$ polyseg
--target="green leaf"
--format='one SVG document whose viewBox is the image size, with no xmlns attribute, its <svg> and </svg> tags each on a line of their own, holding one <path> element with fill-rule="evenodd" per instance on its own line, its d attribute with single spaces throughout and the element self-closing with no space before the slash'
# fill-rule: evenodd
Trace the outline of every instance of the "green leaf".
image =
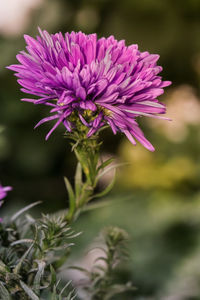
<svg viewBox="0 0 200 300">
<path fill-rule="evenodd" d="M 121 166 L 127 165 L 127 163 L 120 163 L 112 165 L 111 166 L 103 170 L 97 177 L 97 181 L 104 175 L 110 171 L 117 168 Z"/>
<path fill-rule="evenodd" d="M 105 161 L 98 167 L 98 171 L 105 168 L 106 167 L 114 161 L 114 158 L 109 158 L 109 159 Z"/>
<path fill-rule="evenodd" d="M 77 198 L 80 194 L 82 186 L 82 168 L 80 162 L 78 162 L 75 175 L 75 188 L 76 196 Z"/>
<path fill-rule="evenodd" d="M 105 208 L 105 207 L 113 204 L 113 201 L 111 200 L 105 199 L 107 200 L 103 200 L 102 202 L 102 200 L 95 203 L 89 204 L 83 208 L 84 213 L 85 212 L 97 209 Z M 92 196 L 91 196 L 90 200 L 91 199 L 96 197 Z"/>
<path fill-rule="evenodd" d="M 14 274 L 18 274 L 21 268 L 23 262 L 32 249 L 34 245 L 35 244 L 31 244 L 31 245 L 24 254 L 21 258 L 17 265 L 15 267 L 13 271 Z"/>
<path fill-rule="evenodd" d="M 40 204 L 42 203 L 41 201 L 37 201 L 37 202 L 31 204 L 27 206 L 20 210 L 11 217 L 11 221 L 13 222 L 22 214 L 35 206 Z"/>
<path fill-rule="evenodd" d="M 66 178 L 68 177 L 64 177 L 64 180 L 66 188 L 68 192 L 69 200 L 69 210 L 68 217 L 74 216 L 73 215 L 73 214 L 76 208 L 76 204 L 74 192 L 70 183 L 68 179 Z"/>
<path fill-rule="evenodd" d="M 99 193 L 94 195 L 93 198 L 97 198 L 102 197 L 109 193 L 113 187 L 115 183 L 116 177 L 116 171 L 115 169 L 115 173 L 112 180 L 111 181 L 109 185 L 108 183 L 108 185 L 103 191 Z"/>
<path fill-rule="evenodd" d="M 55 270 L 51 264 L 50 266 L 51 277 L 51 281 L 50 285 L 53 286 L 55 285 L 56 281 L 56 274 Z"/>
<path fill-rule="evenodd" d="M 36 294 L 30 289 L 32 288 L 30 288 L 22 281 L 20 281 L 20 284 L 23 289 L 28 296 L 29 296 L 31 300 L 40 300 Z"/>
<path fill-rule="evenodd" d="M 0 282 L 0 296 L 1 298 L 0 299 L 3 300 L 11 300 L 12 299 L 10 294 L 9 294 L 8 290 L 7 290 L 2 282 Z"/>
</svg>

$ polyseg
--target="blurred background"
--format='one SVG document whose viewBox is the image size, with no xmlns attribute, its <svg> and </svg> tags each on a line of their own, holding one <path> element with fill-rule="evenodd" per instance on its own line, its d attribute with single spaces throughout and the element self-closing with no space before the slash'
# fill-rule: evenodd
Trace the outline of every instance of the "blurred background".
<svg viewBox="0 0 200 300">
<path fill-rule="evenodd" d="M 117 183 L 113 191 L 106 200 L 108 204 L 103 208 L 84 214 L 75 226 L 84 232 L 76 246 L 81 254 L 88 247 L 101 228 L 106 225 L 117 225 L 127 230 L 130 235 L 130 261 L 120 270 L 119 277 L 132 280 L 138 291 L 127 295 L 125 299 L 200 300 L 200 139 L 200 92 L 199 88 L 200 78 L 200 0 L 194 0 L 92 0 L 7 0 L 0 3 L 0 153 L 0 180 L 3 185 L 11 185 L 14 189 L 10 193 L 1 211 L 1 215 L 9 214 L 26 204 L 39 200 L 43 201 L 40 211 L 53 212 L 67 207 L 67 195 L 62 176 L 68 176 L 72 181 L 75 167 L 75 162 L 68 141 L 63 138 L 63 129 L 61 125 L 47 142 L 43 139 L 50 128 L 51 124 L 46 124 L 34 131 L 33 126 L 49 112 L 43 107 L 19 102 L 23 96 L 13 74 L 5 66 L 16 63 L 16 54 L 25 48 L 23 33 L 36 36 L 38 26 L 51 32 L 82 31 L 88 33 L 97 32 L 99 37 L 113 34 L 118 39 L 125 39 L 127 44 L 137 43 L 140 50 L 160 54 L 159 64 L 163 66 L 162 76 L 166 80 L 171 80 L 173 84 L 160 99 L 168 108 L 167 115 L 174 120 L 170 122 L 144 118 L 139 120 L 146 136 L 157 149 L 153 154 L 138 145 L 134 147 L 121 135 L 113 136 L 109 130 L 103 134 L 104 143 L 102 150 L 105 156 L 114 155 L 117 160 L 130 163 L 118 171 Z"/>
</svg>

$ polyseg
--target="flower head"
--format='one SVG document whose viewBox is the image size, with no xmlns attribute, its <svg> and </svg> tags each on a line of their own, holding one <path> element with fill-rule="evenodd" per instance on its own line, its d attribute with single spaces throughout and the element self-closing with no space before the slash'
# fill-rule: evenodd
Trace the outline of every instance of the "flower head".
<svg viewBox="0 0 200 300">
<path fill-rule="evenodd" d="M 125 134 L 132 143 L 136 145 L 135 138 L 148 149 L 154 151 L 153 146 L 145 138 L 136 121 L 136 117 L 143 116 L 162 118 L 156 114 L 164 114 L 166 110 L 164 105 L 158 101 L 157 97 L 163 93 L 163 87 L 170 85 L 170 81 L 163 81 L 159 74 L 163 68 L 157 65 L 158 55 L 152 55 L 147 52 L 140 52 L 137 45 L 126 46 L 124 40 L 118 41 L 112 36 L 105 38 L 97 39 L 96 33 L 87 35 L 81 32 L 66 33 L 63 37 L 62 33 L 50 34 L 39 29 L 40 35 L 35 39 L 27 35 L 24 36 L 27 44 L 27 52 L 22 51 L 17 57 L 20 64 L 7 67 L 17 72 L 18 82 L 22 87 L 23 92 L 37 96 L 37 99 L 27 98 L 21 100 L 39 104 L 43 104 L 51 107 L 51 115 L 41 120 L 36 127 L 47 121 L 56 120 L 55 124 L 46 136 L 46 140 L 61 122 L 68 131 L 79 130 L 81 123 L 87 130 L 87 137 L 91 136 L 107 123 L 115 134 L 119 131 Z"/>
</svg>

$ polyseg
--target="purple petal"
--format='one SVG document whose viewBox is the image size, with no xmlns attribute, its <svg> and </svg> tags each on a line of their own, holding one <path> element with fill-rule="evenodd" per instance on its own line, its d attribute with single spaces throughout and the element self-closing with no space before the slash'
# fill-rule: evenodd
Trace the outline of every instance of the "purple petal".
<svg viewBox="0 0 200 300">
<path fill-rule="evenodd" d="M 84 88 L 82 87 L 78 87 L 76 90 L 76 97 L 81 98 L 83 100 L 87 99 L 86 98 L 86 92 Z"/>
<path fill-rule="evenodd" d="M 87 123 L 86 121 L 80 113 L 79 112 L 79 117 L 81 121 L 85 126 L 89 127 L 88 121 Z"/>
<path fill-rule="evenodd" d="M 63 116 L 62 115 L 59 119 L 48 133 L 45 138 L 45 140 L 49 140 L 48 139 L 53 132 L 59 125 L 62 121 L 63 120 Z"/>
<path fill-rule="evenodd" d="M 60 116 L 57 114 L 55 115 L 44 118 L 37 123 L 34 128 L 35 129 L 39 126 L 44 123 L 58 118 Z"/>
</svg>

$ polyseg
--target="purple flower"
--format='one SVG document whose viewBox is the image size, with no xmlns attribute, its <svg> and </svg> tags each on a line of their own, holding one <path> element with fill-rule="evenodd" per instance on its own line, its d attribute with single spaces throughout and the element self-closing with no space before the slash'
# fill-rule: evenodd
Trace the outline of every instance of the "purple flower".
<svg viewBox="0 0 200 300">
<path fill-rule="evenodd" d="M 154 151 L 153 145 L 145 138 L 135 119 L 140 116 L 164 118 L 156 114 L 164 114 L 166 110 L 165 105 L 157 101 L 157 97 L 163 93 L 163 88 L 170 85 L 170 81 L 163 81 L 159 74 L 163 68 L 157 65 L 158 55 L 140 52 L 137 45 L 126 46 L 124 40 L 118 41 L 112 36 L 105 38 L 98 39 L 96 34 L 87 35 L 81 32 L 66 33 L 64 37 L 61 33 L 51 34 L 39 29 L 40 35 L 35 39 L 27 35 L 24 36 L 27 44 L 27 52 L 22 51 L 16 56 L 20 64 L 8 66 L 11 70 L 16 71 L 15 75 L 19 77 L 18 82 L 22 87 L 23 92 L 37 96 L 37 99 L 27 98 L 21 100 L 39 104 L 43 104 L 51 107 L 51 115 L 41 120 L 35 127 L 51 120 L 56 120 L 55 124 L 46 136 L 46 140 L 61 122 L 68 131 L 79 130 L 84 127 L 89 137 L 105 124 L 109 124 L 114 134 L 119 131 L 124 133 L 134 145 L 136 139 L 148 149 Z"/>
<path fill-rule="evenodd" d="M 8 186 L 4 187 L 0 184 L 0 206 L 3 204 L 1 204 L 3 199 L 7 196 L 7 192 L 12 190 L 12 187 Z"/>
</svg>

